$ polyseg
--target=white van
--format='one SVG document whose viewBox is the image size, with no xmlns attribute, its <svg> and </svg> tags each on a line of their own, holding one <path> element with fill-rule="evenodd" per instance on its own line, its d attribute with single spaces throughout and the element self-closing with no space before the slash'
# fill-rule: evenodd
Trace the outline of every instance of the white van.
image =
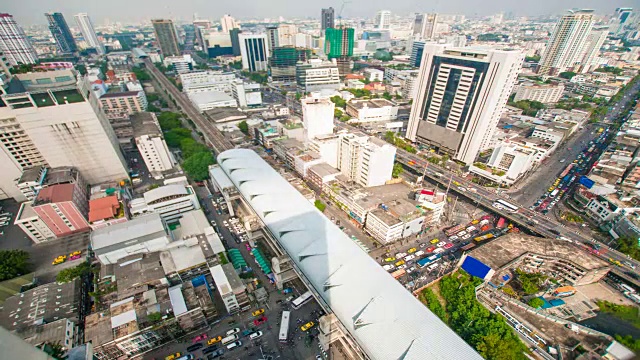
<svg viewBox="0 0 640 360">
<path fill-rule="evenodd" d="M 262 331 L 258 331 L 253 333 L 249 335 L 250 340 L 253 340 L 258 338 L 262 336 L 263 334 L 263 332 Z"/>
<path fill-rule="evenodd" d="M 238 335 L 234 334 L 226 337 L 221 340 L 222 344 L 225 345 L 234 341 L 235 341 L 239 339 Z"/>
<path fill-rule="evenodd" d="M 232 343 L 228 345 L 227 344 L 227 349 L 230 350 L 237 348 L 242 346 L 242 342 L 241 341 L 237 341 Z"/>
</svg>

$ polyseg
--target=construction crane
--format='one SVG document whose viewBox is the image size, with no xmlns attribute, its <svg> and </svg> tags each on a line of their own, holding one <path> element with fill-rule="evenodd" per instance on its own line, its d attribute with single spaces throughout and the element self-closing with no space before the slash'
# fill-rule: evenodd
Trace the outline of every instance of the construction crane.
<svg viewBox="0 0 640 360">
<path fill-rule="evenodd" d="M 342 16 L 341 16 L 343 11 L 346 4 L 351 3 L 351 1 L 349 0 L 343 0 L 342 3 L 341 7 L 338 13 L 337 17 L 339 21 L 339 25 L 342 26 Z"/>
</svg>

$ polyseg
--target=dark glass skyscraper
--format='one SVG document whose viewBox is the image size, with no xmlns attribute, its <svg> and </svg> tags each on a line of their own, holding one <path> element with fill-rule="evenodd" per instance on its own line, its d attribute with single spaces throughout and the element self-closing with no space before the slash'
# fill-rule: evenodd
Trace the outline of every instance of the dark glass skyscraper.
<svg viewBox="0 0 640 360">
<path fill-rule="evenodd" d="M 299 61 L 306 62 L 311 56 L 311 49 L 297 48 L 293 46 L 288 46 L 286 47 L 277 47 L 273 49 L 269 62 L 269 74 L 274 82 L 295 82 L 296 78 L 296 65 Z"/>
<path fill-rule="evenodd" d="M 63 53 L 73 53 L 77 51 L 77 46 L 69 28 L 66 21 L 61 13 L 45 13 L 49 26 L 50 31 L 56 42 L 59 51 Z"/>
<path fill-rule="evenodd" d="M 335 13 L 334 9 L 331 7 L 326 9 L 322 9 L 321 14 L 321 29 L 324 30 L 335 27 Z"/>
<path fill-rule="evenodd" d="M 174 25 L 171 19 L 153 19 L 152 23 L 156 37 L 156 41 L 162 52 L 163 56 L 178 56 L 181 54 L 180 51 L 177 33 Z"/>
<path fill-rule="evenodd" d="M 233 55 L 236 56 L 240 56 L 241 54 L 239 38 L 239 34 L 241 33 L 241 29 L 235 28 L 230 30 L 230 36 L 232 47 Z"/>
</svg>

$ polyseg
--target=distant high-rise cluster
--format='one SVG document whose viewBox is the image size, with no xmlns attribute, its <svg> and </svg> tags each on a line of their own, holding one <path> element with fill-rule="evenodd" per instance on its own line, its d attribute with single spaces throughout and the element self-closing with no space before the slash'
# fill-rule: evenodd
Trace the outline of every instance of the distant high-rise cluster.
<svg viewBox="0 0 640 360">
<path fill-rule="evenodd" d="M 87 13 L 79 13 L 74 16 L 85 41 L 89 47 L 95 48 L 98 54 L 104 54 L 105 50 L 104 45 L 99 41 L 92 23 Z"/>
<path fill-rule="evenodd" d="M 64 17 L 61 13 L 55 12 L 57 13 L 46 13 L 45 15 L 49 24 L 49 28 L 52 35 L 56 42 L 58 49 L 61 53 L 73 53 L 77 51 L 77 46 L 72 34 Z"/>
<path fill-rule="evenodd" d="M 36 63 L 38 58 L 34 48 L 21 27 L 16 22 L 12 15 L 5 13 L 0 13 L 0 51 L 7 60 L 10 65 L 14 66 L 20 64 L 31 64 Z"/>
<path fill-rule="evenodd" d="M 376 28 L 382 30 L 386 30 L 390 29 L 391 13 L 390 11 L 386 10 L 382 10 L 377 12 L 375 20 L 375 24 Z"/>
<path fill-rule="evenodd" d="M 180 55 L 180 51 L 178 37 L 173 21 L 169 19 L 153 19 L 152 22 L 154 29 L 156 40 L 164 56 L 176 56 Z"/>
<path fill-rule="evenodd" d="M 417 13 L 415 17 L 413 29 L 413 33 L 414 37 L 421 39 L 428 40 L 432 40 L 436 35 L 436 31 L 438 20 L 438 14 L 425 14 Z"/>
</svg>

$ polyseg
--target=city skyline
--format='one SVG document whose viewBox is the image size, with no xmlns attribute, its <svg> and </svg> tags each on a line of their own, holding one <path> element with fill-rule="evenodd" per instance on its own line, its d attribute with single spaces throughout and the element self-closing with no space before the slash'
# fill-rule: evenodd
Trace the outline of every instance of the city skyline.
<svg viewBox="0 0 640 360">
<path fill-rule="evenodd" d="M 195 12 L 201 18 L 211 19 L 217 22 L 226 13 L 240 20 L 246 19 L 284 18 L 320 18 L 320 8 L 334 7 L 337 16 L 342 5 L 338 0 L 309 5 L 303 2 L 294 3 L 278 0 L 263 4 L 256 0 L 245 0 L 229 3 L 224 6 L 201 4 L 177 7 L 173 6 L 166 0 L 155 1 L 153 7 L 117 0 L 106 3 L 94 3 L 88 4 L 80 0 L 62 1 L 47 2 L 46 8 L 70 16 L 82 12 L 89 13 L 97 26 L 102 26 L 106 21 L 113 22 L 136 23 L 148 21 L 152 18 L 164 17 L 182 21 L 191 21 Z M 632 0 L 618 0 L 606 3 L 598 0 L 571 0 L 563 2 L 544 0 L 533 3 L 516 4 L 506 0 L 500 0 L 485 4 L 479 10 L 472 0 L 457 0 L 444 3 L 440 2 L 428 5 L 410 1 L 397 1 L 390 4 L 380 0 L 367 1 L 355 0 L 345 6 L 341 16 L 345 18 L 355 17 L 375 19 L 376 13 L 381 10 L 389 10 L 393 16 L 399 15 L 408 16 L 416 12 L 433 12 L 447 14 L 462 14 L 468 16 L 486 16 L 501 12 L 510 12 L 517 16 L 529 16 L 560 15 L 572 8 L 584 8 L 593 9 L 599 15 L 612 14 L 617 7 L 638 7 L 637 2 Z M 43 8 L 42 0 L 27 0 L 23 2 L 6 4 L 4 11 L 16 16 L 16 21 L 24 26 L 46 25 L 46 20 L 42 19 L 40 12 L 33 12 L 28 9 Z M 126 12 L 119 11 L 124 7 L 128 8 Z M 280 13 L 285 8 L 288 13 Z"/>
</svg>

